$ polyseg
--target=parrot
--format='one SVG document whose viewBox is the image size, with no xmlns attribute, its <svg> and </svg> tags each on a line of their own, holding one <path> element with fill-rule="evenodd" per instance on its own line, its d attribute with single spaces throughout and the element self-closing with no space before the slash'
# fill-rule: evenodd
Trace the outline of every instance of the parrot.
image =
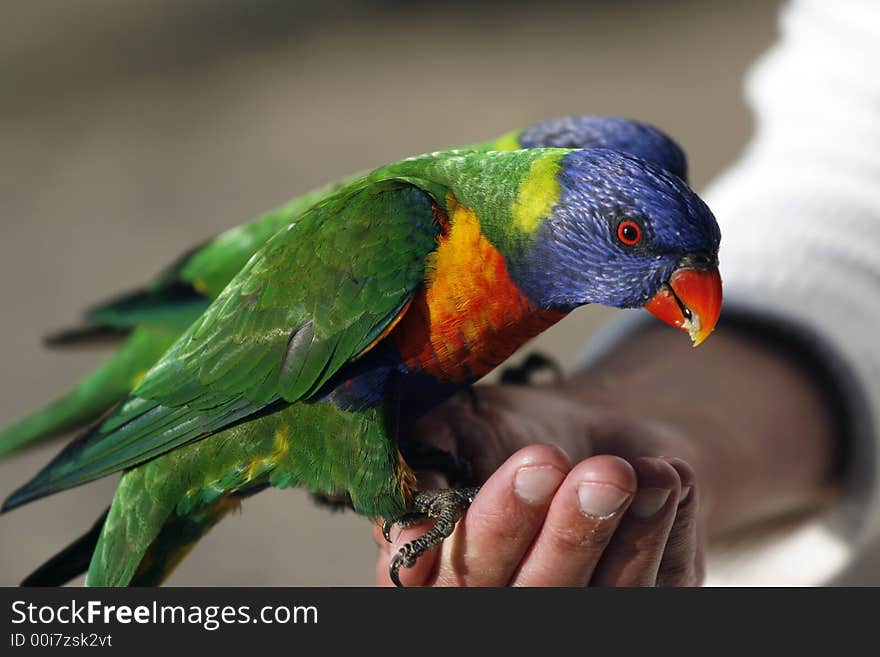
<svg viewBox="0 0 880 657">
<path fill-rule="evenodd" d="M 681 177 L 644 158 L 614 149 L 545 147 L 514 150 L 456 150 L 431 153 L 390 164 L 336 188 L 268 239 L 114 410 L 67 445 L 49 464 L 5 500 L 2 511 L 122 471 L 110 508 L 85 535 L 25 581 L 42 584 L 58 582 L 87 568 L 88 586 L 159 585 L 202 535 L 247 497 L 269 487 L 300 487 L 350 505 L 357 513 L 383 523 L 384 532 L 428 517 L 436 524 L 395 553 L 390 578 L 400 586 L 399 572 L 447 539 L 478 491 L 478 486 L 419 491 L 414 470 L 443 458 L 414 448 L 406 430 L 428 410 L 478 381 L 525 343 L 582 305 L 599 304 L 617 308 L 643 307 L 699 344 L 713 331 L 721 311 L 722 286 L 718 266 L 720 231 L 713 213 Z"/>
<path fill-rule="evenodd" d="M 103 364 L 82 379 L 58 399 L 0 431 L 0 456 L 41 439 L 80 429 L 98 418 L 127 396 L 140 379 L 222 290 L 258 249 L 274 234 L 291 223 L 307 209 L 358 176 L 352 176 L 309 192 L 249 222 L 226 231 L 182 255 L 139 290 L 114 298 L 87 311 L 88 326 L 50 335 L 46 341 L 51 346 L 74 346 L 99 341 L 122 339 L 119 349 Z M 661 131 L 645 123 L 618 117 L 575 115 L 544 121 L 522 130 L 513 131 L 493 140 L 466 148 L 476 151 L 514 150 L 544 146 L 578 148 L 601 146 L 640 156 L 687 180 L 687 163 L 685 153 L 677 143 Z"/>
</svg>

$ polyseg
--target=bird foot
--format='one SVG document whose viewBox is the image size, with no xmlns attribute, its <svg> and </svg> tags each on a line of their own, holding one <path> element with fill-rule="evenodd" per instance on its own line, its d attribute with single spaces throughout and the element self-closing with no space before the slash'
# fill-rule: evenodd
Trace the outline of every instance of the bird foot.
<svg viewBox="0 0 880 657">
<path fill-rule="evenodd" d="M 451 535 L 457 523 L 467 510 L 479 490 L 479 486 L 456 489 L 437 489 L 417 491 L 413 494 L 412 510 L 396 520 L 386 520 L 383 524 L 383 534 L 386 540 L 391 543 L 390 531 L 394 524 L 404 529 L 426 519 L 436 520 L 434 526 L 422 535 L 402 546 L 392 559 L 390 566 L 390 578 L 398 588 L 403 586 L 399 578 L 399 569 L 412 567 L 420 556 L 441 545 L 444 540 Z"/>
</svg>

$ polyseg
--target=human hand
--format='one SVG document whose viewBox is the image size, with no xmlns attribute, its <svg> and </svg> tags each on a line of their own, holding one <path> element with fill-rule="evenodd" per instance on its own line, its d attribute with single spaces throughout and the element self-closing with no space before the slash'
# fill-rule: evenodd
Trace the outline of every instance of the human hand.
<svg viewBox="0 0 880 657">
<path fill-rule="evenodd" d="M 679 433 L 652 422 L 635 421 L 605 407 L 585 405 L 567 398 L 553 388 L 478 387 L 476 405 L 466 396 L 455 398 L 424 417 L 411 434 L 468 460 L 478 481 L 487 480 L 465 516 L 441 548 L 423 555 L 412 569 L 401 569 L 400 576 L 405 585 L 462 586 L 679 586 L 699 584 L 703 575 L 703 537 L 695 472 L 681 456 L 692 456 L 691 444 Z M 380 551 L 376 573 L 378 584 L 389 585 L 388 564 L 400 546 L 426 531 L 424 522 L 400 532 L 389 546 L 376 529 Z M 443 482 L 423 482 L 434 488 Z"/>
</svg>

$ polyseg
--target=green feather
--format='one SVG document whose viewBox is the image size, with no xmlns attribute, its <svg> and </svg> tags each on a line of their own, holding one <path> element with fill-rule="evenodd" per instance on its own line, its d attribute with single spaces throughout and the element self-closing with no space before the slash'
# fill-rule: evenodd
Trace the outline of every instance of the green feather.
<svg viewBox="0 0 880 657">
<path fill-rule="evenodd" d="M 365 179 L 312 209 L 296 225 L 272 238 L 238 275 L 196 323 L 172 347 L 133 392 L 129 400 L 84 439 L 71 444 L 30 482 L 13 494 L 3 507 L 8 509 L 44 495 L 75 486 L 137 464 L 189 442 L 205 437 L 276 403 L 291 403 L 315 394 L 333 374 L 368 347 L 399 314 L 423 279 L 427 255 L 433 250 L 438 229 L 434 222 L 431 199 L 422 191 L 395 180 Z M 372 240 L 359 240 L 359 224 L 382 237 Z M 378 286 L 378 295 L 365 295 L 362 283 L 372 279 Z M 407 242 L 405 253 L 387 248 L 392 242 Z"/>
<path fill-rule="evenodd" d="M 330 403 L 294 404 L 278 412 L 224 431 L 171 452 L 124 473 L 89 566 L 87 583 L 92 586 L 156 585 L 162 581 L 192 545 L 234 506 L 235 498 L 266 485 L 281 487 L 302 486 L 326 495 L 339 496 L 355 490 L 352 501 L 358 511 L 366 515 L 395 517 L 406 508 L 397 466 L 395 426 L 387 421 L 388 412 L 382 407 L 359 413 L 344 412 Z"/>
<path fill-rule="evenodd" d="M 255 219 L 226 231 L 184 254 L 159 274 L 143 289 L 102 304 L 86 312 L 90 321 L 116 329 L 145 328 L 140 333 L 129 338 L 109 362 L 77 383 L 70 392 L 57 401 L 30 414 L 18 423 L 0 432 L 0 455 L 39 439 L 79 428 L 94 420 L 127 396 L 133 386 L 132 382 L 152 366 L 180 334 L 196 320 L 257 251 L 274 235 L 294 224 L 305 211 L 361 176 L 353 176 L 310 191 Z M 482 152 L 519 149 L 517 131 L 492 141 L 467 147 L 460 152 Z M 251 393 L 260 399 L 270 393 L 271 386 L 268 378 Z M 364 284 L 369 294 L 376 295 L 380 287 L 374 278 Z M 218 363 L 217 375 L 222 374 L 222 366 Z M 442 195 L 442 186 L 433 190 Z M 153 337 L 145 337 L 147 327 Z"/>
<path fill-rule="evenodd" d="M 127 401 L 97 427 L 65 449 L 31 481 L 7 499 L 4 509 L 125 469 L 91 562 L 88 581 L 97 586 L 161 580 L 191 543 L 180 535 L 195 537 L 210 528 L 226 508 L 221 501 L 260 486 L 302 486 L 331 497 L 347 496 L 360 514 L 395 518 L 407 508 L 397 445 L 397 397 L 391 393 L 375 408 L 349 413 L 313 398 L 332 376 L 380 337 L 407 305 L 424 280 L 428 257 L 436 246 L 440 229 L 433 210 L 456 198 L 478 214 L 485 233 L 500 246 L 529 238 L 514 224 L 521 187 L 535 177 L 535 162 L 557 162 L 568 150 L 505 153 L 441 152 L 406 160 L 378 170 L 342 188 L 304 213 L 298 220 L 272 237 L 144 377 Z"/>
<path fill-rule="evenodd" d="M 119 400 L 124 398 L 156 361 L 173 343 L 177 334 L 143 327 L 136 330 L 126 338 L 122 346 L 102 365 L 77 383 L 66 393 L 45 407 L 27 416 L 0 432 L 0 455 L 10 452 L 21 446 L 80 427 L 98 418 Z"/>
</svg>

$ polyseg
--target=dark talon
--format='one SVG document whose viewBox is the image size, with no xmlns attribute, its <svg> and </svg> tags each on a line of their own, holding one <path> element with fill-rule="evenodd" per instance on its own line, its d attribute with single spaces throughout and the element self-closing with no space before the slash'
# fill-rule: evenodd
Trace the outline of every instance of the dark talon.
<svg viewBox="0 0 880 657">
<path fill-rule="evenodd" d="M 414 492 L 412 503 L 413 511 L 390 523 L 386 520 L 383 526 L 383 533 L 396 523 L 406 527 L 426 517 L 436 520 L 435 525 L 422 535 L 402 546 L 392 559 L 390 566 L 390 577 L 396 586 L 403 587 L 399 577 L 400 567 L 411 568 L 420 556 L 437 547 L 453 532 L 456 524 L 464 514 L 478 492 L 478 487 L 457 489 L 440 489 Z"/>
<path fill-rule="evenodd" d="M 405 588 L 400 579 L 398 573 L 401 566 L 408 568 L 414 565 L 415 561 L 410 554 L 403 554 L 403 548 L 392 559 L 390 567 L 390 576 L 396 587 Z"/>
<path fill-rule="evenodd" d="M 383 536 L 388 543 L 392 543 L 390 536 L 390 531 L 396 522 L 388 519 L 384 519 L 382 528 L 382 532 Z"/>
<path fill-rule="evenodd" d="M 383 523 L 383 535 L 388 543 L 392 543 L 393 542 L 390 537 L 390 531 L 393 526 L 397 525 L 403 530 L 426 519 L 428 517 L 425 513 L 417 512 L 412 513 L 408 513 L 393 521 L 385 520 Z"/>
</svg>

